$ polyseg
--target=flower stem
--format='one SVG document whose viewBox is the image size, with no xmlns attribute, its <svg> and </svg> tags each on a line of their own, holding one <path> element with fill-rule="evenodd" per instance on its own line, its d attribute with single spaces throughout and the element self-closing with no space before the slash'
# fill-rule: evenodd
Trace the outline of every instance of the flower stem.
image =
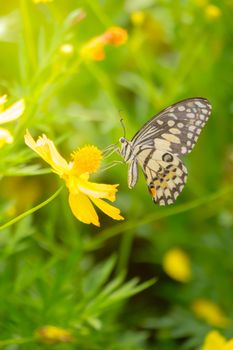
<svg viewBox="0 0 233 350">
<path fill-rule="evenodd" d="M 14 224 L 25 217 L 33 213 L 49 203 L 50 202 L 57 197 L 57 196 L 61 191 L 64 186 L 61 186 L 55 193 L 46 200 L 38 205 L 23 213 L 11 220 L 4 224 L 0 226 L 0 230 L 2 230 Z"/>
</svg>

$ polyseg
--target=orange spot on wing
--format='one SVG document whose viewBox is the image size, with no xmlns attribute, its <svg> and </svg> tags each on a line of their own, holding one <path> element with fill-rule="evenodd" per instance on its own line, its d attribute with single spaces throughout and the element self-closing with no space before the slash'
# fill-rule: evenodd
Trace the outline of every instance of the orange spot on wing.
<svg viewBox="0 0 233 350">
<path fill-rule="evenodd" d="M 153 187 L 148 189 L 150 190 L 149 191 L 152 197 L 156 197 L 156 189 Z"/>
</svg>

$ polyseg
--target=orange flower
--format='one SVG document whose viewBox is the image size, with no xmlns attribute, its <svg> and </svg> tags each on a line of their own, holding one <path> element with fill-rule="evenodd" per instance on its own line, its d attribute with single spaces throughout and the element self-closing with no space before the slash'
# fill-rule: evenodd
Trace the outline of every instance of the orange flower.
<svg viewBox="0 0 233 350">
<path fill-rule="evenodd" d="M 81 50 L 81 54 L 84 58 L 97 61 L 100 61 L 105 59 L 105 53 L 104 49 L 106 45 L 110 45 L 119 46 L 123 44 L 127 41 L 128 36 L 127 31 L 120 27 L 110 27 L 108 30 L 101 35 L 93 38 L 83 46 Z"/>
<path fill-rule="evenodd" d="M 123 44 L 127 41 L 128 37 L 127 31 L 120 27 L 110 27 L 102 36 L 106 44 L 110 44 L 116 46 L 122 45 Z"/>
</svg>

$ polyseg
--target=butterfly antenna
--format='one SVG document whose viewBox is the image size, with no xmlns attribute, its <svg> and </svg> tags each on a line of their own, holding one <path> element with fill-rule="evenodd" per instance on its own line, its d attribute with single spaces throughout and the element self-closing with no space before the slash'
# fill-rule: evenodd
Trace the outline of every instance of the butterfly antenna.
<svg viewBox="0 0 233 350">
<path fill-rule="evenodd" d="M 115 152 L 118 152 L 119 154 L 119 150 L 118 143 L 120 142 L 117 142 L 108 146 L 102 151 L 105 158 L 109 157 L 110 156 Z M 119 113 L 121 117 L 120 122 L 122 126 L 123 130 L 123 138 L 125 138 L 126 134 L 126 129 L 124 123 L 123 117 L 121 116 L 121 112 L 123 111 L 119 111 Z"/>
<path fill-rule="evenodd" d="M 123 136 L 125 139 L 126 135 L 126 130 L 123 117 L 122 118 L 121 112 L 123 111 L 119 111 L 119 113 L 121 117 L 120 122 L 123 129 Z"/>
</svg>

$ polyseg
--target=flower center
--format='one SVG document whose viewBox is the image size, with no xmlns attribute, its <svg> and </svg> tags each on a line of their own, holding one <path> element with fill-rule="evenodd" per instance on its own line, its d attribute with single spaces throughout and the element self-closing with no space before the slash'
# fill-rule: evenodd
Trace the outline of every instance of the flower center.
<svg viewBox="0 0 233 350">
<path fill-rule="evenodd" d="M 88 145 L 83 147 L 72 153 L 72 158 L 73 162 L 72 167 L 72 172 L 79 175 L 85 173 L 92 173 L 96 172 L 100 165 L 100 162 L 102 158 L 102 152 L 96 147 L 92 145 Z"/>
</svg>

